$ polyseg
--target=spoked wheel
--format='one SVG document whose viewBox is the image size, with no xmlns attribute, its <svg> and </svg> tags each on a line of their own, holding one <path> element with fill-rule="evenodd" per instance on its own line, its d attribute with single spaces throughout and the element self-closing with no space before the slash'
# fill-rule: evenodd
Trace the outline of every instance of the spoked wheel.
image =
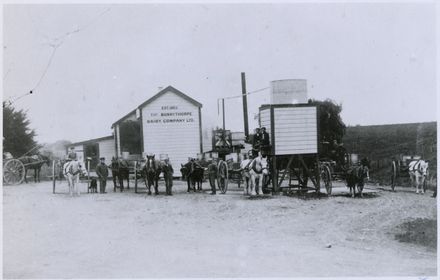
<svg viewBox="0 0 440 280">
<path fill-rule="evenodd" d="M 391 172 L 391 183 L 390 181 L 392 191 L 394 191 L 396 183 L 397 175 L 397 166 L 395 161 L 392 161 Z"/>
<path fill-rule="evenodd" d="M 3 179 L 5 183 L 5 184 L 12 185 L 16 185 L 22 183 L 24 179 L 25 173 L 25 168 L 22 162 L 16 159 L 12 159 L 7 161 L 4 165 L 3 170 Z"/>
<path fill-rule="evenodd" d="M 331 195 L 332 191 L 332 177 L 331 172 L 328 166 L 324 165 L 325 166 L 321 166 L 320 171 L 320 188 L 325 188 L 328 195 Z"/>
<path fill-rule="evenodd" d="M 228 167 L 225 161 L 221 160 L 220 160 L 218 164 L 218 171 L 217 182 L 221 193 L 224 194 L 226 193 L 228 186 Z"/>
</svg>

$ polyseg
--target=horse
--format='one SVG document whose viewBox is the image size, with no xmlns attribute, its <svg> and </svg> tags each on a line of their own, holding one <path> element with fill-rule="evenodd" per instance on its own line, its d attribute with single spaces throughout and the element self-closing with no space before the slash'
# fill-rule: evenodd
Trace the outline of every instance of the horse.
<svg viewBox="0 0 440 280">
<path fill-rule="evenodd" d="M 364 161 L 361 161 L 361 165 L 352 167 L 347 170 L 345 176 L 347 186 L 350 190 L 350 195 L 353 199 L 354 198 L 356 193 L 356 186 L 361 197 L 363 197 L 362 193 L 365 182 L 369 180 L 369 164 Z"/>
<path fill-rule="evenodd" d="M 69 188 L 69 193 L 72 197 L 73 196 L 75 189 L 75 184 L 79 184 L 79 180 L 80 174 L 87 176 L 87 171 L 78 160 L 71 160 L 71 161 L 67 161 L 63 166 L 63 174 L 64 176 L 67 180 Z M 80 195 L 80 191 L 78 187 L 77 188 L 77 194 Z"/>
<path fill-rule="evenodd" d="M 243 194 L 245 195 L 249 194 L 249 183 L 251 176 L 249 170 L 249 166 L 252 160 L 250 159 L 244 159 L 240 164 L 240 169 L 242 173 L 242 178 L 245 183 L 245 188 L 244 186 Z"/>
<path fill-rule="evenodd" d="M 123 182 L 125 178 L 126 181 L 127 179 L 127 189 L 129 189 L 129 165 L 127 161 L 122 159 L 113 157 L 111 163 L 110 168 L 112 172 L 112 176 L 114 185 L 114 193 L 116 190 L 117 186 L 116 181 L 117 183 L 116 178 L 118 178 L 120 190 L 122 192 L 124 188 Z"/>
<path fill-rule="evenodd" d="M 159 195 L 158 189 L 158 185 L 159 177 L 162 171 L 160 161 L 155 160 L 155 155 L 148 155 L 147 158 L 146 162 L 142 169 L 142 173 L 145 183 L 148 188 L 148 194 L 151 195 L 151 186 L 154 186 L 156 196 L 158 193 Z"/>
<path fill-rule="evenodd" d="M 263 193 L 263 182 L 265 176 L 269 175 L 269 166 L 267 157 L 262 157 L 260 153 L 260 155 L 254 158 L 249 165 L 249 169 L 251 185 L 251 196 L 257 195 L 255 194 L 262 195 Z M 258 179 L 258 184 L 257 182 Z"/>
<path fill-rule="evenodd" d="M 202 186 L 204 175 L 204 168 L 196 162 L 195 161 L 191 163 L 190 179 L 191 183 L 194 190 L 196 189 L 196 183 L 197 185 L 197 191 L 202 191 Z"/>
<path fill-rule="evenodd" d="M 34 155 L 32 156 L 28 156 L 20 157 L 19 159 L 23 164 L 25 166 L 25 170 L 24 179 L 26 183 L 28 183 L 27 178 L 27 172 L 30 168 L 34 170 L 34 181 L 35 183 L 40 182 L 40 174 L 42 166 L 46 164 L 49 168 L 51 160 L 47 156 L 41 155 Z"/>
<path fill-rule="evenodd" d="M 423 186 L 425 179 L 426 181 L 426 176 L 429 165 L 430 164 L 426 161 L 422 160 L 414 160 L 416 161 L 411 161 L 408 166 L 408 171 L 410 176 L 411 182 L 412 185 L 415 186 L 417 195 L 419 192 L 419 187 L 421 193 L 424 194 L 424 190 Z"/>
<path fill-rule="evenodd" d="M 190 192 L 191 188 L 195 193 L 196 190 L 198 191 L 202 191 L 202 186 L 204 174 L 204 168 L 194 161 L 190 161 L 185 164 L 181 164 L 181 168 L 180 170 L 184 179 L 186 179 L 188 187 L 187 192 Z M 196 184 L 197 184 L 197 188 L 196 188 Z"/>
</svg>

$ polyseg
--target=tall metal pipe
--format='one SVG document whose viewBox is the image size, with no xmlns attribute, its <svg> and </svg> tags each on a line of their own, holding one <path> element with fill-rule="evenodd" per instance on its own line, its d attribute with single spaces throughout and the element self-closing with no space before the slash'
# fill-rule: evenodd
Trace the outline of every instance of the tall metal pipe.
<svg viewBox="0 0 440 280">
<path fill-rule="evenodd" d="M 244 124 L 244 128 L 245 138 L 248 139 L 249 133 L 248 117 L 247 102 L 246 82 L 245 76 L 245 72 L 242 72 L 241 74 L 242 92 L 243 106 Z"/>
</svg>

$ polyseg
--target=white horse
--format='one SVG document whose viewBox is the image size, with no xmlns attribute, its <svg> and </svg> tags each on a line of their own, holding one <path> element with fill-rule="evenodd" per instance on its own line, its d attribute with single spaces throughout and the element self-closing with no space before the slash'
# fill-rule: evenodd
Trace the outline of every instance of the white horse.
<svg viewBox="0 0 440 280">
<path fill-rule="evenodd" d="M 67 180 L 69 187 L 69 193 L 72 197 L 73 196 L 75 189 L 75 183 L 77 186 L 79 183 L 79 178 L 81 173 L 86 176 L 87 176 L 87 170 L 83 167 L 81 163 L 76 160 L 72 160 L 65 163 L 63 167 L 63 174 L 64 176 Z M 80 191 L 78 185 L 77 187 L 77 194 L 80 195 Z"/>
<path fill-rule="evenodd" d="M 255 194 L 262 195 L 263 193 L 263 177 L 269 174 L 268 163 L 267 158 L 263 158 L 260 153 L 260 155 L 253 159 L 249 165 L 249 171 L 251 178 L 251 195 L 257 195 Z M 257 182 L 257 178 L 258 180 L 258 185 Z"/>
<path fill-rule="evenodd" d="M 409 173 L 412 184 L 412 185 L 416 187 L 416 193 L 419 193 L 419 189 L 420 187 L 420 191 L 423 195 L 424 191 L 423 186 L 426 176 L 428 168 L 429 163 L 423 160 L 417 160 L 415 161 L 411 161 L 408 166 Z"/>
</svg>

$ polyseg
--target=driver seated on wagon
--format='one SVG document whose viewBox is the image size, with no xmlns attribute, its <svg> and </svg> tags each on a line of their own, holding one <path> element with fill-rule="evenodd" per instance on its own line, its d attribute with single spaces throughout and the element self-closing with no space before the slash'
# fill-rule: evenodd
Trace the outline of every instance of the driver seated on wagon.
<svg viewBox="0 0 440 280">
<path fill-rule="evenodd" d="M 345 157 L 347 152 L 345 148 L 342 143 L 338 144 L 337 140 L 333 140 L 331 147 L 330 154 L 330 158 L 336 162 L 341 168 L 345 168 L 347 163 L 346 161 L 346 157 Z"/>
<path fill-rule="evenodd" d="M 270 150 L 271 150 L 269 134 L 266 132 L 266 128 L 262 126 L 260 136 L 260 141 L 261 145 L 260 150 L 262 156 L 265 157 L 270 154 Z"/>
</svg>

